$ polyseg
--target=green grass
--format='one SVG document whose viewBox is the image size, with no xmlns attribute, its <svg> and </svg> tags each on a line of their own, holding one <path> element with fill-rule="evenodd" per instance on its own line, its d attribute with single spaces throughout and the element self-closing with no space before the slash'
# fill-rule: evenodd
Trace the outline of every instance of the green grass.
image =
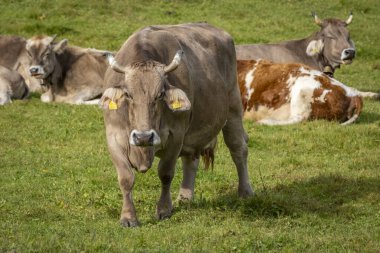
<svg viewBox="0 0 380 253">
<path fill-rule="evenodd" d="M 171 220 L 157 221 L 154 217 L 160 186 L 155 167 L 145 174 L 137 174 L 134 196 L 141 227 L 130 229 L 122 229 L 118 223 L 121 204 L 121 196 L 114 167 L 111 162 L 106 145 L 102 112 L 98 107 L 40 103 L 38 94 L 34 94 L 29 101 L 18 101 L 0 108 L 0 252 L 250 252 L 379 252 L 380 245 L 380 103 L 366 99 L 359 122 L 344 128 L 333 122 L 318 121 L 283 127 L 267 127 L 244 122 L 249 137 L 249 173 L 257 194 L 255 198 L 244 200 L 237 198 L 237 175 L 231 159 L 220 137 L 214 171 L 199 170 L 194 203 L 176 206 Z M 356 42 L 358 57 L 352 65 L 342 67 L 335 75 L 340 81 L 362 90 L 379 91 L 380 73 L 379 67 L 380 15 L 380 2 L 374 0 L 364 1 L 335 0 L 329 1 L 130 1 L 76 1 L 72 0 L 52 1 L 22 1 L 2 0 L 0 6 L 0 34 L 17 34 L 27 37 L 40 33 L 57 34 L 78 46 L 117 50 L 133 31 L 146 25 L 202 21 L 207 21 L 230 32 L 238 43 L 271 42 L 304 37 L 317 29 L 309 13 L 315 9 L 320 17 L 335 17 L 346 18 L 349 11 L 354 10 L 354 19 L 350 27 L 352 37 Z M 181 167 L 179 162 L 172 189 L 173 199 L 178 192 L 181 176 Z"/>
</svg>

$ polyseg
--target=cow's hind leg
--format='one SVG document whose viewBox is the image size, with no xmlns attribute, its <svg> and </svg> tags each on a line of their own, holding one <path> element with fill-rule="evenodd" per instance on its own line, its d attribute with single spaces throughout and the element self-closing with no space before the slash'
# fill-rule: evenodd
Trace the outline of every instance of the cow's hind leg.
<svg viewBox="0 0 380 253">
<path fill-rule="evenodd" d="M 241 113 L 237 107 L 236 110 L 230 110 L 229 116 L 225 126 L 222 128 L 225 143 L 228 147 L 231 154 L 233 160 L 236 166 L 238 174 L 239 182 L 238 192 L 239 196 L 244 197 L 252 196 L 254 193 L 250 185 L 247 167 L 247 162 L 248 150 L 247 143 L 248 137 L 243 127 L 242 121 L 242 117 Z"/>
<path fill-rule="evenodd" d="M 181 186 L 178 197 L 177 198 L 178 201 L 188 201 L 193 199 L 194 193 L 195 180 L 198 167 L 199 163 L 199 158 L 194 158 L 190 156 L 185 156 L 181 158 L 182 160 L 183 174 L 183 178 Z"/>
</svg>

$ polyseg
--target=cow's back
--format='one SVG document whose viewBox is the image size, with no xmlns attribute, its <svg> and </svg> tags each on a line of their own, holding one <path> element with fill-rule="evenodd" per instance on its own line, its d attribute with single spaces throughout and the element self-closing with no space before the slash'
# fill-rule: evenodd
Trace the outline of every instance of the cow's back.
<svg viewBox="0 0 380 253">
<path fill-rule="evenodd" d="M 25 52 L 25 48 L 26 42 L 24 38 L 16 36 L 0 36 L 0 65 L 4 66 L 10 69 L 15 69 L 18 62 L 20 56 Z"/>
<path fill-rule="evenodd" d="M 237 60 L 254 60 L 263 59 L 271 61 L 277 63 L 297 63 L 304 64 L 311 67 L 316 69 L 320 69 L 319 65 L 314 58 L 306 55 L 307 40 L 293 40 L 275 44 L 256 44 L 236 45 L 236 56 Z"/>
</svg>

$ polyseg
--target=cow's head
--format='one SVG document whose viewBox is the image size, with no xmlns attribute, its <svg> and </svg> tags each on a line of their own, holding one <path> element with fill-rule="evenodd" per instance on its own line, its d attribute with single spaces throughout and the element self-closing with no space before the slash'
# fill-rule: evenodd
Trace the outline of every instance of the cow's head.
<svg viewBox="0 0 380 253">
<path fill-rule="evenodd" d="M 144 160 L 144 168 L 151 166 L 154 156 L 154 148 L 161 145 L 160 127 L 163 111 L 169 109 L 173 112 L 187 111 L 191 108 L 191 104 L 184 91 L 171 85 L 166 77 L 168 73 L 175 70 L 180 63 L 183 52 L 178 51 L 171 63 L 167 65 L 154 61 L 150 61 L 138 63 L 126 66 L 120 66 L 115 60 L 111 53 L 107 57 L 111 67 L 116 72 L 124 74 L 124 84 L 109 88 L 103 93 L 100 104 L 111 119 L 113 114 L 116 121 L 121 119 L 125 121 L 123 125 L 128 134 L 128 141 L 131 149 L 138 147 L 138 160 L 135 156 L 129 157 L 130 161 L 135 168 L 141 171 L 141 160 Z"/>
<path fill-rule="evenodd" d="M 351 12 L 346 22 L 342 20 L 336 19 L 330 19 L 320 20 L 315 13 L 312 14 L 317 25 L 321 26 L 321 29 L 316 35 L 313 39 L 308 45 L 306 52 L 309 56 L 319 56 L 323 57 L 326 62 L 333 68 L 339 67 L 340 64 L 350 64 L 355 57 L 356 52 L 354 42 L 351 40 L 349 31 L 348 31 L 347 27 L 352 21 L 353 16 Z"/>
<path fill-rule="evenodd" d="M 67 45 L 67 40 L 65 39 L 59 42 L 54 42 L 56 36 L 51 37 L 49 36 L 40 35 L 32 38 L 27 41 L 26 48 L 28 55 L 31 60 L 31 65 L 29 69 L 29 74 L 34 77 L 38 79 L 43 79 L 49 76 L 54 70 L 57 63 L 56 54 L 62 53 L 64 49 Z"/>
</svg>

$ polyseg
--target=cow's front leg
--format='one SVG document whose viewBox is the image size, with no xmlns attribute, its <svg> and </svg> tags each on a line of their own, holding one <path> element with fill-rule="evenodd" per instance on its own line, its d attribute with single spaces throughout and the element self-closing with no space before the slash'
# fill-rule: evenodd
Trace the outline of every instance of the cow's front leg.
<svg viewBox="0 0 380 253">
<path fill-rule="evenodd" d="M 171 183 L 174 176 L 175 168 L 176 158 L 168 160 L 161 159 L 158 166 L 158 174 L 161 181 L 161 195 L 159 200 L 157 204 L 157 209 L 156 216 L 157 214 L 157 219 L 161 220 L 170 217 L 172 213 L 172 203 L 170 190 L 171 186 Z"/>
<path fill-rule="evenodd" d="M 139 223 L 136 214 L 136 212 L 132 197 L 132 191 L 134 183 L 134 175 L 133 171 L 129 168 L 121 167 L 117 167 L 119 185 L 122 193 L 123 199 L 123 203 L 120 220 L 121 225 L 125 227 L 134 227 L 138 225 Z"/>
<path fill-rule="evenodd" d="M 134 184 L 135 178 L 134 172 L 130 166 L 128 161 L 124 154 L 123 148 L 117 143 L 116 138 L 112 135 L 107 136 L 108 143 L 111 156 L 113 163 L 116 168 L 118 176 L 118 180 L 123 199 L 123 203 L 120 220 L 121 225 L 125 227 L 136 227 L 139 223 L 136 214 L 136 212 L 132 197 L 132 192 Z"/>
<path fill-rule="evenodd" d="M 42 102 L 47 103 L 53 102 L 54 98 L 53 92 L 51 87 L 49 86 L 47 91 L 46 92 L 42 94 L 40 98 Z"/>
</svg>

